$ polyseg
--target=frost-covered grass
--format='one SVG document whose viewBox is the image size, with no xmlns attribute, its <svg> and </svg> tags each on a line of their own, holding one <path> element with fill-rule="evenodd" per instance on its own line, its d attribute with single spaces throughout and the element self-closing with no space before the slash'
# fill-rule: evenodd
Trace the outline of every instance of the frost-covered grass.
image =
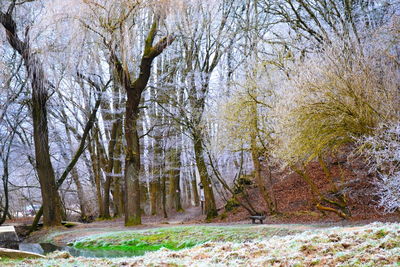
<svg viewBox="0 0 400 267">
<path fill-rule="evenodd" d="M 375 223 L 366 226 L 345 228 L 331 228 L 322 230 L 308 231 L 292 235 L 282 236 L 275 236 L 256 241 L 232 242 L 207 242 L 191 248 L 175 251 L 164 249 L 154 252 L 150 252 L 143 256 L 128 258 L 103 259 L 74 258 L 64 253 L 51 254 L 46 260 L 32 260 L 0 262 L 4 266 L 400 266 L 400 223 L 389 224 Z"/>
<path fill-rule="evenodd" d="M 140 231 L 127 231 L 95 235 L 85 238 L 74 243 L 73 246 L 77 248 L 94 249 L 132 250 L 157 250 L 161 248 L 167 248 L 173 250 L 177 250 L 191 247 L 208 242 L 242 242 L 259 240 L 276 235 L 286 235 L 300 232 L 295 230 L 262 226 L 180 226 L 176 227 L 159 228 Z"/>
</svg>

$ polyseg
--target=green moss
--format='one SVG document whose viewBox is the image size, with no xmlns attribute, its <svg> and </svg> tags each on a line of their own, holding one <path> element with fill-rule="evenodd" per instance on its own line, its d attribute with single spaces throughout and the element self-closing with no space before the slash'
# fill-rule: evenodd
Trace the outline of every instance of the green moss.
<svg viewBox="0 0 400 267">
<path fill-rule="evenodd" d="M 319 265 L 321 261 L 322 260 L 319 259 L 311 261 L 310 265 L 312 266 Z"/>
<path fill-rule="evenodd" d="M 374 239 L 380 239 L 386 236 L 389 233 L 385 230 L 383 229 L 379 229 L 381 230 L 376 231 L 373 236 Z"/>
<path fill-rule="evenodd" d="M 228 212 L 233 210 L 238 207 L 239 207 L 239 203 L 234 199 L 232 198 L 228 200 L 225 205 L 225 211 L 229 211 Z"/>
<path fill-rule="evenodd" d="M 221 214 L 220 215 L 220 219 L 223 220 L 227 218 L 227 213 L 225 212 Z"/>
<path fill-rule="evenodd" d="M 25 258 L 12 258 L 0 257 L 0 266 L 7 264 L 10 264 L 23 261 L 27 259 Z"/>
<path fill-rule="evenodd" d="M 167 248 L 173 250 L 177 250 L 190 247 L 210 241 L 233 242 L 242 242 L 248 240 L 258 240 L 275 235 L 284 235 L 299 232 L 294 230 L 289 230 L 267 227 L 235 226 L 180 226 L 178 227 L 161 228 L 138 231 L 128 231 L 91 236 L 82 240 L 76 242 L 72 245 L 77 248 L 94 249 L 127 250 L 146 250 L 150 251 L 157 250 L 161 248 Z"/>
</svg>

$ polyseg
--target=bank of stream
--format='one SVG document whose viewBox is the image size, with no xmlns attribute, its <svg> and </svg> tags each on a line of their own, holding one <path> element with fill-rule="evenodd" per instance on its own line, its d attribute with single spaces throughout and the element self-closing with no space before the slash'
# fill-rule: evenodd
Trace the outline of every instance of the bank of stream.
<svg viewBox="0 0 400 267">
<path fill-rule="evenodd" d="M 63 251 L 68 252 L 71 256 L 75 257 L 98 258 L 113 258 L 126 257 L 141 256 L 145 254 L 148 250 L 118 250 L 96 249 L 83 249 L 77 248 L 70 246 L 58 246 L 51 243 L 20 243 L 18 249 L 22 251 L 30 252 L 45 255 L 58 251 Z"/>
<path fill-rule="evenodd" d="M 301 232 L 301 230 L 293 228 L 293 229 L 263 225 L 214 226 L 184 226 L 164 227 L 142 230 L 128 230 L 102 233 L 77 238 L 68 242 L 68 245 L 54 245 L 54 241 L 66 233 L 53 233 L 48 237 L 43 239 L 44 243 L 23 243 L 19 244 L 19 249 L 25 251 L 46 255 L 55 251 L 66 251 L 72 256 L 77 257 L 104 258 L 130 257 L 143 255 L 149 251 L 156 251 L 162 248 L 175 251 L 196 246 L 208 242 L 234 242 L 236 243 L 263 239 L 274 236 L 282 236 Z"/>
</svg>

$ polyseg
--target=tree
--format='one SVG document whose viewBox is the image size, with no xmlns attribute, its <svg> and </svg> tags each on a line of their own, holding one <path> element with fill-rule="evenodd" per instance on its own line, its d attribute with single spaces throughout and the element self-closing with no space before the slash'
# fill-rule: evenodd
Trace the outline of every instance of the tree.
<svg viewBox="0 0 400 267">
<path fill-rule="evenodd" d="M 38 174 L 41 186 L 43 204 L 44 226 L 53 226 L 60 225 L 62 216 L 60 198 L 58 194 L 53 167 L 50 158 L 48 137 L 47 112 L 48 88 L 50 85 L 46 79 L 44 70 L 39 58 L 31 49 L 29 39 L 22 41 L 18 35 L 17 30 L 17 26 L 12 16 L 15 9 L 16 2 L 14 0 L 10 5 L 6 13 L 0 12 L 0 22 L 3 26 L 6 32 L 8 42 L 11 47 L 20 54 L 23 59 L 26 70 L 31 83 L 32 91 L 32 96 L 31 103 L 34 134 L 35 151 L 36 157 L 35 157 Z"/>
<path fill-rule="evenodd" d="M 190 137 L 196 165 L 200 175 L 200 180 L 204 188 L 205 200 L 205 211 L 208 219 L 218 216 L 217 212 L 212 179 L 207 166 L 207 157 L 205 152 L 205 148 L 207 144 L 206 120 L 205 116 L 210 85 L 210 80 L 223 55 L 229 48 L 229 40 L 234 37 L 234 33 L 228 34 L 232 23 L 234 11 L 238 8 L 235 1 L 230 0 L 211 3 L 202 1 L 196 1 L 188 2 L 183 8 L 186 12 L 178 13 L 181 18 L 176 22 L 179 33 L 183 37 L 180 43 L 180 50 L 182 54 L 182 62 L 174 72 L 178 72 L 180 76 L 171 83 L 167 82 L 165 83 L 176 89 L 181 97 L 169 96 L 165 96 L 166 101 L 159 103 L 168 116 L 181 125 Z M 172 113 L 169 106 L 164 103 L 166 102 L 174 108 Z M 188 19 L 193 21 L 189 26 L 187 23 Z M 203 26 L 211 21 L 213 22 L 208 26 Z M 180 116 L 175 116 L 177 112 Z"/>
<path fill-rule="evenodd" d="M 125 226 L 141 224 L 140 195 L 139 175 L 140 167 L 140 156 L 139 137 L 137 131 L 137 123 L 139 111 L 139 106 L 142 92 L 145 89 L 150 77 L 152 63 L 155 58 L 162 53 L 165 48 L 173 42 L 174 38 L 171 36 L 163 37 L 158 43 L 153 44 L 155 38 L 158 25 L 158 18 L 155 18 L 145 42 L 144 50 L 140 65 L 140 73 L 138 77 L 135 81 L 131 82 L 131 78 L 127 71 L 122 68 L 120 62 L 114 55 L 113 59 L 115 67 L 118 73 L 119 79 L 124 85 L 127 95 L 125 119 L 125 138 L 127 142 L 126 148 L 125 171 L 125 187 L 126 193 Z"/>
</svg>

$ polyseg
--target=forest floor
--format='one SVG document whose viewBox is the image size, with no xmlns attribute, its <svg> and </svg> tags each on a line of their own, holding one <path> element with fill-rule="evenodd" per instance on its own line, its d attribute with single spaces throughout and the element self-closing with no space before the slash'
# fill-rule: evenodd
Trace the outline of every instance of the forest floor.
<svg viewBox="0 0 400 267">
<path fill-rule="evenodd" d="M 223 221 L 217 219 L 210 221 L 205 221 L 205 215 L 202 215 L 200 207 L 191 207 L 182 212 L 170 213 L 168 219 L 161 216 L 142 216 L 142 225 L 129 227 L 124 227 L 124 218 L 118 218 L 110 220 L 97 220 L 88 224 L 78 224 L 72 228 L 58 227 L 60 228 L 43 229 L 31 234 L 24 242 L 37 243 L 52 243 L 56 245 L 63 246 L 71 243 L 75 241 L 89 236 L 120 232 L 139 231 L 162 228 L 172 228 L 180 226 L 185 227 L 221 227 L 239 227 L 243 226 L 250 227 L 259 225 L 249 225 L 251 220 L 247 218 L 249 214 L 245 215 L 241 214 L 243 220 Z M 262 227 L 271 230 L 278 229 L 283 230 L 288 233 L 291 232 L 310 231 L 332 227 L 342 226 L 351 227 L 368 224 L 370 221 L 351 222 L 353 221 L 329 222 L 317 222 L 313 223 L 307 222 L 306 224 L 298 223 L 280 223 L 276 217 L 271 218 L 267 218 Z"/>
<path fill-rule="evenodd" d="M 80 249 L 117 251 L 128 250 L 151 251 L 142 256 L 115 258 L 99 258 L 75 257 L 66 252 L 50 253 L 45 260 L 12 260 L 0 259 L 0 266 L 400 266 L 400 214 L 384 214 L 374 206 L 375 200 L 371 195 L 371 184 L 366 180 L 359 179 L 349 185 L 354 189 L 348 203 L 352 216 L 346 221 L 331 213 L 324 216 L 313 207 L 309 186 L 298 176 L 291 174 L 286 178 L 273 181 L 273 189 L 280 213 L 276 216 L 268 216 L 264 225 L 251 225 L 247 212 L 240 207 L 236 207 L 229 211 L 225 210 L 221 202 L 219 206 L 219 217 L 207 222 L 199 207 L 191 207 L 180 213 L 171 213 L 167 219 L 162 216 L 143 216 L 142 225 L 134 227 L 125 227 L 123 218 L 108 220 L 99 220 L 89 224 L 80 224 L 68 229 L 64 227 L 48 230 L 43 229 L 32 234 L 25 242 L 40 243 L 51 243 L 60 246 L 70 245 Z M 327 182 L 321 170 L 312 164 L 309 170 L 320 190 L 328 192 Z M 265 204 L 257 189 L 250 187 L 248 193 L 251 203 L 256 203 L 265 212 Z M 9 222 L 18 225 L 21 221 Z"/>
<path fill-rule="evenodd" d="M 367 221 L 323 221 L 300 223 L 279 223 L 279 217 L 267 218 L 267 224 L 251 224 L 244 214 L 239 216 L 243 219 L 229 222 L 218 220 L 206 223 L 199 207 L 191 207 L 180 213 L 173 213 L 166 219 L 161 216 L 144 216 L 140 226 L 125 228 L 123 218 L 108 220 L 99 220 L 89 224 L 79 224 L 71 228 L 60 227 L 49 230 L 43 229 L 32 234 L 25 242 L 36 243 L 51 243 L 60 246 L 70 246 L 80 250 L 107 250 L 106 254 L 114 256 L 123 251 L 144 252 L 138 256 L 119 256 L 115 258 L 97 258 L 74 256 L 65 251 L 50 253 L 43 259 L 22 259 L 18 260 L 0 259 L 0 266 L 400 266 L 400 223 L 387 221 L 371 223 Z M 239 215 L 236 210 L 230 216 Z"/>
<path fill-rule="evenodd" d="M 67 252 L 55 252 L 50 254 L 44 259 L 24 259 L 18 260 L 0 259 L 0 266 L 400 266 L 400 223 L 375 223 L 365 225 L 340 227 L 326 227 L 319 225 L 251 225 L 247 224 L 225 225 L 182 225 L 173 224 L 160 227 L 153 225 L 151 229 L 133 228 L 117 231 L 118 227 L 111 229 L 101 228 L 105 231 L 101 233 L 100 228 L 92 232 L 87 232 L 84 228 L 55 231 L 46 235 L 48 241 L 75 241 L 73 245 L 79 248 L 112 250 L 119 249 L 133 249 L 157 243 L 165 244 L 162 248 L 155 251 L 148 252 L 143 256 L 112 258 L 99 258 L 73 257 Z"/>
</svg>

